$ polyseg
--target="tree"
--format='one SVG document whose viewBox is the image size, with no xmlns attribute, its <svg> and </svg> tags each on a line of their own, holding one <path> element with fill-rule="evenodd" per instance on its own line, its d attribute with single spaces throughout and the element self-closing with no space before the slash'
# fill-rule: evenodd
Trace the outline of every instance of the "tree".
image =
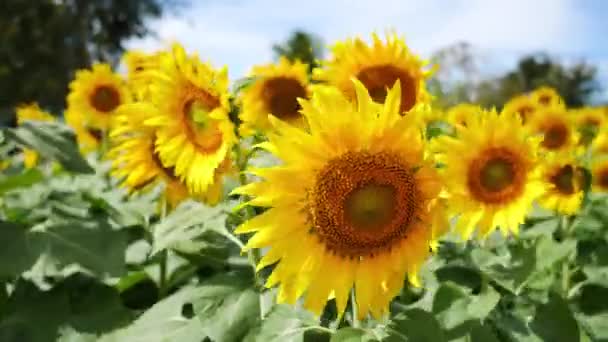
<svg viewBox="0 0 608 342">
<path fill-rule="evenodd" d="M 57 112 L 63 108 L 68 85 L 77 69 L 87 67 L 94 61 L 103 61 L 115 64 L 124 50 L 123 42 L 127 38 L 134 36 L 141 37 L 149 32 L 145 24 L 145 19 L 159 16 L 165 1 L 161 0 L 62 0 L 3 0 L 0 5 L 0 78 L 0 118 L 12 117 L 14 107 L 23 102 L 37 101 L 42 107 Z"/>
<path fill-rule="evenodd" d="M 276 44 L 273 46 L 273 50 L 278 59 L 279 56 L 284 56 L 293 61 L 297 59 L 309 65 L 310 70 L 318 65 L 317 61 L 323 57 L 323 45 L 321 39 L 313 34 L 298 30 L 295 30 L 285 42 L 280 44 Z"/>
</svg>

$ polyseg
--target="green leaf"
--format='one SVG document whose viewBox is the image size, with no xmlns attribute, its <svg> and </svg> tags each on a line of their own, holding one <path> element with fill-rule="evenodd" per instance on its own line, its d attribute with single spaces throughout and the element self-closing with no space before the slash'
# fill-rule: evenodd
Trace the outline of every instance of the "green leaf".
<svg viewBox="0 0 608 342">
<path fill-rule="evenodd" d="M 521 238 L 535 238 L 543 236 L 551 236 L 556 231 L 560 224 L 560 218 L 553 217 L 549 219 L 543 220 L 535 224 L 530 227 L 523 230 L 520 235 Z"/>
<path fill-rule="evenodd" d="M 567 239 L 561 242 L 557 242 L 551 236 L 543 236 L 538 240 L 536 254 L 537 266 L 537 270 L 541 270 L 545 268 L 549 268 L 559 261 L 567 257 L 576 251 L 577 241 L 573 239 Z"/>
<path fill-rule="evenodd" d="M 124 341 L 135 342 L 158 342 L 173 341 L 200 342 L 206 337 L 199 320 L 196 318 L 188 318 L 183 315 L 184 307 L 191 304 L 192 301 L 196 296 L 198 289 L 193 287 L 186 287 L 157 303 L 145 312 L 132 324 L 126 327 L 100 337 L 99 342 L 120 342 Z"/>
<path fill-rule="evenodd" d="M 453 329 L 469 320 L 484 320 L 499 302 L 501 296 L 490 286 L 486 286 L 479 295 L 469 295 L 456 286 L 450 283 L 445 283 L 440 286 L 435 295 L 433 303 L 433 312 L 446 329 Z"/>
<path fill-rule="evenodd" d="M 30 238 L 28 227 L 18 224 L 0 221 L 0 241 L 8 242 L 0 250 L 0 278 L 12 278 L 31 268 L 38 259 L 39 253 Z"/>
<path fill-rule="evenodd" d="M 473 290 L 481 288 L 482 279 L 480 274 L 478 270 L 471 267 L 462 266 L 458 265 L 448 265 L 437 269 L 436 273 L 437 279 L 441 282 L 451 281 L 459 285 L 467 287 Z"/>
<path fill-rule="evenodd" d="M 290 305 L 281 304 L 279 305 L 274 305 L 271 310 L 262 322 L 260 328 L 252 331 L 247 335 L 246 342 L 302 342 L 310 340 L 311 336 L 316 333 L 315 338 L 318 340 L 324 338 L 329 341 L 329 334 L 324 330 L 328 329 L 318 326 L 318 320 L 314 318 L 313 314 L 307 311 Z"/>
<path fill-rule="evenodd" d="M 330 342 L 367 342 L 378 341 L 371 333 L 366 330 L 358 328 L 347 327 L 345 328 L 339 329 L 336 333 L 332 335 Z"/>
<path fill-rule="evenodd" d="M 581 312 L 587 315 L 593 315 L 598 314 L 602 312 L 608 312 L 608 287 L 603 286 L 598 284 L 589 283 L 582 286 L 579 291 L 581 295 L 578 297 L 578 301 L 579 307 Z"/>
<path fill-rule="evenodd" d="M 79 173 L 93 173 L 94 171 L 88 163 L 81 157 L 73 131 L 63 124 L 51 122 L 41 122 L 27 121 L 16 128 L 8 129 L 4 132 L 7 138 L 12 140 L 24 147 L 31 148 L 39 152 L 42 157 L 54 159 L 61 163 L 66 170 Z"/>
<path fill-rule="evenodd" d="M 579 341 L 580 337 L 579 327 L 569 308 L 567 303 L 563 299 L 557 295 L 552 293 L 549 297 L 549 301 L 545 304 L 541 305 L 537 308 L 535 317 L 530 324 L 531 329 L 540 337 L 545 341 L 558 342 L 572 342 Z"/>
<path fill-rule="evenodd" d="M 487 276 L 506 289 L 518 295 L 523 287 L 534 272 L 536 267 L 536 245 L 532 244 L 513 243 L 508 246 L 509 254 L 504 256 L 499 256 L 487 251 L 477 250 L 472 255 L 473 259 Z M 483 254 L 483 258 L 479 256 Z"/>
<path fill-rule="evenodd" d="M 241 341 L 247 334 L 249 330 L 256 326 L 260 319 L 260 294 L 251 287 L 251 282 L 243 282 L 244 277 L 237 274 L 223 274 L 207 280 L 198 290 L 197 297 L 193 302 L 193 308 L 208 336 L 215 341 Z"/>
<path fill-rule="evenodd" d="M 214 253 L 218 253 L 217 249 L 218 245 L 217 241 L 209 240 L 210 236 L 217 235 L 226 237 L 234 241 L 236 238 L 225 228 L 225 222 L 227 215 L 226 207 L 222 204 L 215 207 L 208 207 L 196 202 L 184 202 L 162 221 L 153 227 L 154 240 L 151 254 L 153 255 L 161 251 L 169 248 L 186 253 L 202 253 L 207 252 Z"/>
<path fill-rule="evenodd" d="M 93 219 L 89 221 L 72 220 L 53 222 L 31 232 L 32 238 L 36 240 L 40 252 L 47 254 L 56 263 L 60 266 L 66 266 L 72 264 L 77 264 L 99 275 L 120 276 L 125 273 L 125 253 L 127 246 L 125 232 L 113 230 L 107 221 L 100 219 Z"/>
<path fill-rule="evenodd" d="M 477 323 L 472 328 L 469 335 L 469 341 L 472 342 L 500 342 L 500 341 L 488 326 Z"/>
<path fill-rule="evenodd" d="M 590 316 L 582 315 L 578 315 L 578 319 L 582 326 L 594 337 L 596 341 L 604 341 L 608 340 L 608 313 L 601 313 L 601 314 Z"/>
<path fill-rule="evenodd" d="M 29 169 L 20 174 L 7 176 L 3 175 L 0 175 L 0 195 L 4 193 L 14 189 L 28 187 L 43 180 L 45 176 L 37 169 Z"/>
<path fill-rule="evenodd" d="M 447 340 L 441 327 L 433 314 L 418 308 L 408 310 L 395 316 L 389 324 L 387 328 L 388 337 L 383 341 L 390 342 L 399 342 L 403 341 L 416 342 L 441 342 Z"/>
<path fill-rule="evenodd" d="M 41 290 L 35 284 L 21 279 L 17 282 L 4 310 L 5 312 L 0 323 L 0 341 L 29 341 L 40 342 L 56 340 L 60 327 L 71 327 L 78 332 L 95 334 L 109 331 L 130 322 L 131 314 L 129 310 L 123 307 L 118 294 L 112 287 L 103 284 L 92 278 L 76 273 L 48 291 Z"/>
</svg>

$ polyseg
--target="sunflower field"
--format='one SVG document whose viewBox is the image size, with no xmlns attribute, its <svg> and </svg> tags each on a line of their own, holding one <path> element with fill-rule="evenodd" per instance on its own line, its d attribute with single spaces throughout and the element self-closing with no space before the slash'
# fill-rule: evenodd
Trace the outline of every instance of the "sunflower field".
<svg viewBox="0 0 608 342">
<path fill-rule="evenodd" d="M 101 63 L 77 72 L 70 86 L 65 113 L 50 114 L 33 102 L 16 107 L 18 125 L 0 132 L 0 341 L 70 342 L 239 341 L 351 341 L 608 341 L 608 107 L 569 108 L 554 88 L 542 87 L 511 99 L 503 108 L 483 108 L 471 102 L 442 109 L 425 85 L 439 66 L 420 59 L 395 32 L 369 38 L 350 38 L 333 44 L 330 56 L 313 68 L 297 60 L 282 58 L 274 64 L 254 66 L 246 79 L 230 82 L 226 68 L 218 68 L 178 44 L 154 53 L 127 51 L 122 60 L 126 73 Z"/>
</svg>

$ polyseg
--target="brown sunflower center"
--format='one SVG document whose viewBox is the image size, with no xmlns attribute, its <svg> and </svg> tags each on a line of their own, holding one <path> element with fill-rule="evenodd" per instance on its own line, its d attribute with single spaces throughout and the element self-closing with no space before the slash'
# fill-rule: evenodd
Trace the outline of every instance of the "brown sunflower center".
<svg viewBox="0 0 608 342">
<path fill-rule="evenodd" d="M 372 256 L 381 251 L 390 249 L 394 244 L 405 238 L 409 227 L 416 218 L 421 207 L 413 171 L 398 156 L 386 153 L 372 154 L 365 152 L 349 152 L 330 161 L 317 175 L 316 183 L 310 194 L 310 208 L 312 230 L 323 242 L 327 249 L 345 257 L 357 258 L 363 256 Z"/>
<path fill-rule="evenodd" d="M 539 97 L 539 103 L 546 106 L 550 104 L 552 97 L 549 95 L 544 94 L 540 96 Z"/>
<path fill-rule="evenodd" d="M 302 84 L 296 79 L 285 77 L 277 77 L 266 80 L 263 85 L 262 94 L 262 98 L 269 112 L 280 119 L 289 120 L 300 116 L 299 111 L 301 108 L 296 98 L 306 98 L 306 90 Z"/>
<path fill-rule="evenodd" d="M 475 199 L 481 202 L 493 204 L 505 203 L 517 197 L 522 193 L 525 182 L 525 166 L 523 161 L 519 155 L 510 149 L 501 147 L 502 148 L 491 148 L 486 150 L 473 160 L 469 166 L 467 183 L 470 192 Z"/>
<path fill-rule="evenodd" d="M 533 113 L 534 112 L 534 108 L 532 106 L 526 105 L 524 105 L 520 107 L 517 112 L 518 112 L 521 118 L 523 123 L 525 123 L 530 117 Z"/>
<path fill-rule="evenodd" d="M 554 185 L 559 192 L 567 195 L 575 193 L 575 185 L 574 183 L 575 179 L 574 174 L 575 176 L 573 165 L 565 165 L 557 170 L 550 178 L 550 182 Z"/>
<path fill-rule="evenodd" d="M 608 167 L 605 167 L 599 171 L 596 175 L 596 177 L 598 177 L 597 183 L 601 188 L 608 189 Z"/>
<path fill-rule="evenodd" d="M 210 117 L 210 113 L 216 108 L 220 106 L 219 99 L 202 89 L 192 86 L 189 90 L 188 95 L 185 100 L 182 109 L 184 116 L 185 127 L 188 138 L 197 148 L 201 153 L 214 153 L 222 144 L 224 138 L 219 126 L 220 122 L 217 119 Z"/>
<path fill-rule="evenodd" d="M 550 125 L 544 129 L 543 139 L 542 146 L 548 149 L 558 149 L 562 147 L 568 141 L 569 130 L 567 125 L 561 122 L 557 122 Z"/>
<path fill-rule="evenodd" d="M 356 78 L 363 83 L 373 100 L 378 103 L 384 103 L 387 94 L 387 90 L 392 87 L 397 80 L 400 80 L 401 90 L 401 98 L 400 113 L 408 112 L 416 103 L 417 95 L 417 83 L 415 78 L 411 76 L 408 72 L 392 65 L 387 64 L 385 65 L 379 65 L 368 67 L 363 69 L 357 74 Z"/>
<path fill-rule="evenodd" d="M 119 106 L 121 101 L 120 94 L 116 88 L 112 86 L 107 85 L 103 85 L 95 88 L 95 89 L 90 96 L 90 102 L 93 107 L 98 111 L 105 113 L 112 112 L 115 108 Z"/>
</svg>

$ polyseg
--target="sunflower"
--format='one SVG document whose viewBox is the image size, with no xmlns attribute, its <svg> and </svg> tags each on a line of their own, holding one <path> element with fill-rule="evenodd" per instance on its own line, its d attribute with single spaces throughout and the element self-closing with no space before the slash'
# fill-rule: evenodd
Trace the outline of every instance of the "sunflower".
<svg viewBox="0 0 608 342">
<path fill-rule="evenodd" d="M 532 101 L 541 107 L 553 107 L 558 106 L 565 107 L 564 102 L 557 91 L 553 88 L 545 86 L 538 88 L 531 92 L 530 97 Z"/>
<path fill-rule="evenodd" d="M 267 131 L 271 126 L 268 118 L 269 114 L 288 122 L 298 124 L 303 123 L 303 119 L 299 112 L 300 108 L 297 98 L 309 98 L 308 66 L 300 61 L 290 62 L 286 57 L 281 57 L 278 64 L 255 66 L 250 74 L 254 81 L 241 93 L 242 109 L 239 118 L 244 122 L 240 128 L 244 135 L 251 135 L 255 130 Z"/>
<path fill-rule="evenodd" d="M 604 158 L 595 158 L 592 163 L 591 169 L 592 179 L 592 190 L 595 192 L 601 192 L 608 193 L 608 159 Z"/>
<path fill-rule="evenodd" d="M 134 98 L 136 100 L 140 101 L 145 99 L 148 94 L 148 87 L 151 81 L 150 72 L 148 71 L 159 69 L 160 56 L 165 52 L 158 52 L 150 54 L 135 50 L 130 50 L 123 55 L 122 59 L 127 68 L 127 83 Z"/>
<path fill-rule="evenodd" d="M 597 136 L 596 137 L 593 141 L 591 147 L 592 152 L 594 155 L 608 155 L 608 129 L 603 128 L 602 131 L 598 132 Z"/>
<path fill-rule="evenodd" d="M 70 92 L 67 99 L 68 103 L 68 111 L 82 116 L 85 126 L 104 131 L 108 131 L 112 116 L 114 112 L 120 105 L 129 101 L 130 96 L 126 86 L 122 78 L 118 75 L 113 73 L 109 65 L 105 64 L 94 64 L 91 70 L 86 69 L 78 71 L 75 78 L 70 85 Z"/>
<path fill-rule="evenodd" d="M 469 119 L 474 116 L 481 111 L 480 107 L 472 104 L 466 103 L 461 103 L 450 108 L 447 113 L 448 122 L 454 125 L 466 126 Z"/>
<path fill-rule="evenodd" d="M 430 102 L 430 97 L 425 88 L 425 81 L 432 73 L 422 69 L 427 64 L 410 51 L 403 39 L 394 34 L 388 34 L 384 43 L 376 34 L 372 34 L 373 44 L 369 45 L 359 38 L 352 39 L 336 43 L 332 49 L 332 58 L 324 63 L 324 68 L 316 69 L 314 73 L 316 80 L 325 81 L 339 88 L 351 99 L 355 99 L 355 90 L 350 78 L 356 78 L 367 88 L 373 100 L 378 103 L 383 103 L 387 95 L 387 90 L 399 79 L 402 91 L 400 112 L 404 113 L 409 111 L 417 104 Z"/>
<path fill-rule="evenodd" d="M 163 166 L 153 144 L 156 138 L 155 129 L 141 124 L 145 119 L 145 112 L 123 112 L 120 108 L 116 113 L 110 136 L 111 148 L 106 156 L 112 160 L 113 171 L 112 175 L 120 179 L 122 185 L 132 191 L 146 190 L 160 183 L 165 184 L 165 196 L 170 207 L 174 207 L 189 196 L 188 190 L 175 174 L 174 168 Z"/>
<path fill-rule="evenodd" d="M 576 213 L 580 207 L 583 196 L 584 176 L 578 164 L 571 153 L 561 152 L 563 153 L 553 153 L 548 156 L 541 166 L 541 172 L 548 186 L 545 190 L 544 194 L 538 199 L 540 205 L 547 209 L 554 210 L 562 214 L 569 215 Z"/>
<path fill-rule="evenodd" d="M 570 117 L 564 108 L 556 106 L 554 107 L 544 107 L 537 112 L 531 121 L 529 126 L 533 133 L 539 133 L 543 138 L 540 147 L 547 151 L 569 150 L 578 143 L 579 135 Z"/>
<path fill-rule="evenodd" d="M 603 128 L 605 120 L 604 112 L 599 108 L 586 107 L 570 111 L 575 120 L 578 127 L 579 132 L 581 133 L 581 144 L 587 146 L 592 143 L 599 131 Z"/>
<path fill-rule="evenodd" d="M 206 193 L 209 187 L 214 184 L 216 170 L 220 167 L 229 156 L 236 139 L 233 125 L 228 116 L 229 107 L 227 70 L 215 71 L 210 65 L 201 63 L 196 55 L 188 56 L 180 45 L 175 44 L 171 53 L 161 56 L 159 69 L 151 71 L 151 80 L 149 101 L 127 104 L 120 108 L 121 113 L 138 117 L 138 112 L 146 113 L 145 124 L 156 129 L 155 148 L 163 165 L 168 168 L 172 168 L 176 176 L 186 184 L 190 192 L 197 194 Z"/>
<path fill-rule="evenodd" d="M 354 80 L 358 106 L 353 104 L 335 87 L 316 87 L 310 100 L 299 100 L 308 123 L 309 131 L 285 123 L 275 118 L 270 119 L 277 131 L 269 135 L 269 141 L 260 145 L 283 161 L 282 165 L 250 171 L 264 180 L 235 189 L 234 193 L 253 197 L 248 205 L 270 207 L 264 213 L 245 222 L 235 230 L 240 234 L 254 232 L 244 249 L 271 247 L 259 262 L 258 269 L 277 263 L 266 284 L 269 288 L 279 283 L 278 301 L 293 303 L 306 292 L 304 306 L 319 316 L 329 297 L 335 298 L 340 316 L 344 311 L 350 291 L 354 289 L 360 319 L 370 314 L 379 318 L 388 308 L 388 304 L 401 288 L 406 275 L 412 284 L 418 285 L 417 273 L 442 227 L 433 227 L 433 223 L 446 221 L 433 217 L 442 211 L 434 209 L 442 186 L 431 161 L 425 160 L 423 137 L 413 116 L 400 116 L 400 92 L 399 81 L 388 93 L 384 105 L 375 104 L 363 84 Z"/>
<path fill-rule="evenodd" d="M 467 127 L 457 126 L 457 137 L 441 136 L 432 148 L 438 153 L 437 160 L 446 167 L 442 170 L 449 196 L 450 214 L 460 214 L 456 228 L 465 240 L 469 238 L 477 226 L 483 239 L 498 226 L 505 235 L 509 232 L 517 233 L 519 224 L 523 221 L 533 201 L 545 188 L 537 168 L 535 152 L 540 139 L 530 136 L 522 124 L 519 115 L 512 113 L 504 113 L 499 115 L 494 111 L 482 111 L 468 122 Z"/>
<path fill-rule="evenodd" d="M 64 114 L 64 118 L 66 122 L 74 131 L 81 153 L 86 154 L 98 149 L 102 142 L 104 133 L 101 130 L 85 126 L 85 118 L 80 113 L 68 110 Z"/>
<path fill-rule="evenodd" d="M 503 108 L 502 113 L 510 113 L 508 114 L 517 113 L 521 118 L 523 123 L 526 124 L 534 115 L 541 107 L 538 103 L 529 97 L 525 95 L 519 95 L 511 99 L 505 104 Z"/>
<path fill-rule="evenodd" d="M 55 121 L 55 117 L 49 113 L 42 110 L 39 107 L 35 102 L 31 104 L 18 106 L 16 109 L 17 123 L 19 125 L 26 121 Z M 38 153 L 34 150 L 30 149 L 24 149 L 23 153 L 24 155 L 24 164 L 26 168 L 32 168 L 36 166 L 38 162 L 39 157 Z"/>
</svg>

